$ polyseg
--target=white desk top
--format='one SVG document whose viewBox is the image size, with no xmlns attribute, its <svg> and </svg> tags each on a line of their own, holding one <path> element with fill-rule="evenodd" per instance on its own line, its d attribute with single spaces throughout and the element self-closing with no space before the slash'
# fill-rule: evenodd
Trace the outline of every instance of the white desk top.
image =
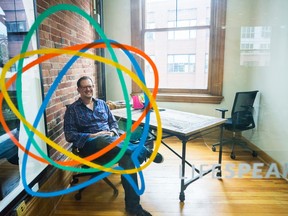
<svg viewBox="0 0 288 216">
<path fill-rule="evenodd" d="M 162 130 L 166 133 L 170 133 L 174 135 L 189 136 L 194 134 L 214 127 L 222 124 L 226 121 L 225 119 L 208 116 L 195 114 L 187 112 L 173 110 L 169 109 L 164 110 L 159 112 L 162 125 Z M 126 121 L 127 117 L 126 108 L 118 109 L 112 110 L 113 115 L 117 118 L 125 119 Z M 150 121 L 149 126 L 156 130 L 159 124 L 156 118 L 155 112 L 152 111 L 150 115 Z M 137 121 L 142 114 L 142 110 L 132 110 L 132 121 Z M 145 123 L 145 117 L 142 122 Z"/>
</svg>

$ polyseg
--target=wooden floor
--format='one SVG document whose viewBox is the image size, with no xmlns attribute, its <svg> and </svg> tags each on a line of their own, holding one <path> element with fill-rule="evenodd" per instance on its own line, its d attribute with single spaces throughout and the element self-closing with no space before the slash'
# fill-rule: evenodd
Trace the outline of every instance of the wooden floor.
<svg viewBox="0 0 288 216">
<path fill-rule="evenodd" d="M 16 165 L 10 163 L 5 159 L 1 159 L 0 162 L 0 200 L 1 200 L 10 193 L 13 189 L 19 185 L 20 178 L 19 167 L 20 166 Z"/>
<path fill-rule="evenodd" d="M 223 177 L 220 181 L 209 174 L 191 184 L 185 191 L 186 198 L 184 203 L 179 202 L 180 181 L 179 177 L 180 161 L 174 154 L 165 147 L 161 145 L 160 152 L 165 156 L 165 161 L 161 164 L 151 164 L 148 168 L 144 170 L 145 180 L 145 191 L 141 198 L 141 203 L 144 208 L 149 211 L 155 216 L 186 216 L 197 215 L 201 216 L 250 215 L 257 215 L 261 216 L 270 215 L 288 215 L 288 182 L 282 179 L 273 177 L 258 179 L 252 177 L 252 171 L 240 178 L 237 174 L 238 167 L 243 165 L 246 166 L 262 162 L 257 158 L 253 158 L 249 152 L 238 150 L 236 160 L 230 159 L 230 154 L 228 146 L 224 148 L 223 157 Z M 124 209 L 124 202 L 123 191 L 118 174 L 109 178 L 116 184 L 119 189 L 119 194 L 117 198 L 113 198 L 112 190 L 102 181 L 89 187 L 83 194 L 81 201 L 77 201 L 73 198 L 75 193 L 66 195 L 62 199 L 56 209 L 54 216 L 122 216 L 126 215 Z M 217 163 L 218 156 L 218 152 L 211 152 L 211 146 L 212 140 L 205 140 L 200 139 L 188 143 L 188 157 L 193 165 L 199 165 L 203 164 L 212 165 Z M 169 139 L 168 143 L 180 153 L 181 151 L 181 143 L 175 139 Z M 236 177 L 228 178 L 231 174 L 225 167 L 227 164 L 231 164 L 236 167 L 234 169 Z M 185 176 L 189 179 L 192 175 L 192 169 L 187 169 Z M 266 175 L 268 167 L 258 174 Z"/>
</svg>

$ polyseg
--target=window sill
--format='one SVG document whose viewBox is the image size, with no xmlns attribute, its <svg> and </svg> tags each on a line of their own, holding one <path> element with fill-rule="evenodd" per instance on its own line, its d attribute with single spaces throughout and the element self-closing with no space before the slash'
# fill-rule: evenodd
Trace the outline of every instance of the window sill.
<svg viewBox="0 0 288 216">
<path fill-rule="evenodd" d="M 220 104 L 223 98 L 223 96 L 215 96 L 207 94 L 173 94 L 169 93 L 169 94 L 158 93 L 157 96 L 157 102 L 180 102 L 199 103 L 205 103 L 216 104 Z"/>
</svg>

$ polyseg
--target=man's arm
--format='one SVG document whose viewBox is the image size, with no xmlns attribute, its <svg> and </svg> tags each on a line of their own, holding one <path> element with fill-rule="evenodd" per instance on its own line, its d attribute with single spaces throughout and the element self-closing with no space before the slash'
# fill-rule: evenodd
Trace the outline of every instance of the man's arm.
<svg viewBox="0 0 288 216">
<path fill-rule="evenodd" d="M 68 142 L 72 142 L 74 146 L 79 147 L 77 148 L 82 148 L 87 140 L 89 139 L 89 133 L 83 133 L 78 131 L 77 126 L 76 119 L 76 115 L 75 110 L 74 110 L 70 107 L 68 107 L 65 113 L 64 118 L 64 130 L 65 138 Z"/>
<path fill-rule="evenodd" d="M 119 136 L 118 130 L 119 128 L 118 123 L 116 119 L 107 105 L 106 104 L 106 108 L 105 106 L 108 116 L 108 122 L 110 130 L 111 131 L 116 135 Z"/>
</svg>

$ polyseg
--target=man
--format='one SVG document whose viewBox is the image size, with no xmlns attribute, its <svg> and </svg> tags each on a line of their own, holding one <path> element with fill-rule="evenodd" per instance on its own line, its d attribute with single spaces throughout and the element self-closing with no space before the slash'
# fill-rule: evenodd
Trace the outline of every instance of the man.
<svg viewBox="0 0 288 216">
<path fill-rule="evenodd" d="M 77 82 L 77 90 L 80 94 L 80 98 L 68 107 L 65 113 L 64 120 L 64 131 L 66 140 L 73 143 L 73 146 L 79 150 L 81 156 L 85 157 L 97 152 L 111 143 L 119 137 L 118 132 L 118 125 L 116 120 L 103 100 L 93 98 L 93 90 L 94 86 L 91 78 L 83 75 Z M 142 216 L 149 216 L 152 215 L 141 207 L 140 203 L 140 197 L 134 190 L 130 184 L 122 174 L 121 179 L 125 194 L 125 209 L 129 215 Z M 131 154 L 133 151 L 133 144 L 130 145 L 126 151 L 122 158 L 120 159 L 119 164 L 123 169 L 134 169 L 135 165 L 131 158 Z M 121 150 L 121 143 L 102 156 L 108 159 L 108 162 L 114 158 Z M 147 158 L 153 153 L 144 147 L 140 154 L 139 159 L 140 162 Z M 158 153 L 153 162 L 159 163 L 163 162 L 163 158 L 161 154 Z M 131 174 L 130 175 L 134 182 L 137 184 L 137 173 Z"/>
</svg>

